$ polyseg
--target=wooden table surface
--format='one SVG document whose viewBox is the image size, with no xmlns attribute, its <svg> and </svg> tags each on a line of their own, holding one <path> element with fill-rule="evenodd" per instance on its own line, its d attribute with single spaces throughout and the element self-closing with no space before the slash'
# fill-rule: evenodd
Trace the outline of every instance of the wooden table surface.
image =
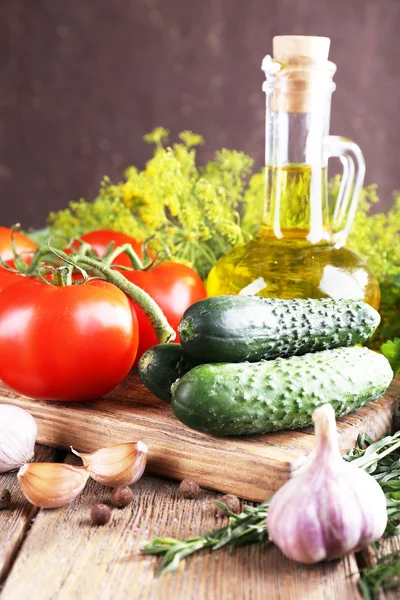
<svg viewBox="0 0 400 600">
<path fill-rule="evenodd" d="M 256 547 L 243 547 L 232 552 L 221 550 L 211 554 L 207 551 L 187 559 L 178 572 L 159 577 L 156 573 L 158 557 L 140 555 L 139 548 L 144 541 L 160 535 L 178 537 L 194 536 L 226 523 L 226 517 L 216 516 L 212 501 L 219 495 L 205 490 L 197 500 L 179 498 L 176 482 L 146 475 L 134 486 L 135 495 L 133 503 L 123 510 L 114 509 L 110 523 L 102 527 L 92 526 L 89 516 L 91 505 L 109 500 L 110 491 L 91 480 L 80 497 L 67 507 L 53 510 L 38 510 L 28 503 L 21 494 L 15 473 L 0 476 L 0 489 L 9 488 L 13 500 L 11 508 L 0 511 L 0 600 L 237 600 L 351 600 L 360 599 L 357 585 L 359 567 L 371 560 L 368 552 L 349 556 L 339 561 L 310 567 L 298 565 L 288 560 L 271 543 Z M 38 445 L 36 460 L 73 462 L 72 456 Z M 385 549 L 400 547 L 400 539 L 392 538 Z M 400 597 L 394 592 L 381 597 L 390 600 Z"/>
</svg>

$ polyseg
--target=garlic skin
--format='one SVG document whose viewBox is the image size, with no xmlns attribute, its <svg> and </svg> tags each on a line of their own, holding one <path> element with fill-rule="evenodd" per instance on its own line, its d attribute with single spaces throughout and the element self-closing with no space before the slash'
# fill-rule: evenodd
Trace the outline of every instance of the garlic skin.
<svg viewBox="0 0 400 600">
<path fill-rule="evenodd" d="M 38 432 L 36 422 L 30 413 L 23 409 L 12 405 L 0 404 L 0 473 L 4 473 L 18 468 L 33 458 L 35 444 Z"/>
<path fill-rule="evenodd" d="M 89 471 L 84 467 L 79 467 L 62 463 L 30 463 L 23 465 L 17 474 L 21 489 L 27 499 L 34 505 L 43 508 L 56 508 L 69 503 L 75 499 L 82 491 L 89 477 Z"/>
<path fill-rule="evenodd" d="M 346 461 L 341 457 L 338 444 L 334 410 L 329 403 L 318 408 L 312 416 L 315 425 L 316 447 L 310 455 L 306 462 L 292 478 L 278 490 L 272 499 L 267 518 L 267 527 L 270 538 L 287 557 L 301 563 L 311 564 L 340 557 L 350 552 L 358 550 L 382 537 L 387 523 L 386 499 L 382 489 L 372 476 Z"/>
<path fill-rule="evenodd" d="M 139 480 L 143 473 L 147 462 L 148 447 L 143 443 L 139 441 L 120 444 L 110 447 L 101 449 L 92 453 L 86 454 L 80 453 L 76 451 L 71 447 L 71 451 L 82 459 L 83 463 L 87 467 L 91 477 L 96 481 L 101 484 L 108 487 L 117 487 L 123 485 L 130 485 Z"/>
</svg>

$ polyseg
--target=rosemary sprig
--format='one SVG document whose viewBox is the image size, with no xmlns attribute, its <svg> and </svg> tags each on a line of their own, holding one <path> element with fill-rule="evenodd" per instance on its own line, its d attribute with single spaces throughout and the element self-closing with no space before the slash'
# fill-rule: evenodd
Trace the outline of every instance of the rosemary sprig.
<svg viewBox="0 0 400 600">
<path fill-rule="evenodd" d="M 230 548 L 250 544 L 260 544 L 268 541 L 268 535 L 266 527 L 266 520 L 270 499 L 255 507 L 245 506 L 241 514 L 237 515 L 229 510 L 224 503 L 216 501 L 215 504 L 229 516 L 229 525 L 207 533 L 203 536 L 185 540 L 180 540 L 169 538 L 156 538 L 141 549 L 144 554 L 164 554 L 160 567 L 160 574 L 176 570 L 181 560 L 202 549 L 209 548 L 216 550 L 226 546 Z"/>
<path fill-rule="evenodd" d="M 169 538 L 156 538 L 141 549 L 144 554 L 164 555 L 160 567 L 160 574 L 176 570 L 181 560 L 200 550 L 207 548 L 217 550 L 223 547 L 234 548 L 241 545 L 260 544 L 269 540 L 266 525 L 266 519 L 271 498 L 257 506 L 246 506 L 240 515 L 233 514 L 226 505 L 220 502 L 215 502 L 229 517 L 229 525 L 207 533 L 203 536 L 184 540 Z M 392 436 L 386 436 L 375 443 L 368 435 L 362 434 L 358 437 L 357 444 L 344 458 L 372 475 L 380 484 L 385 494 L 389 519 L 386 534 L 393 535 L 400 532 L 400 431 Z M 397 585 L 394 576 L 400 574 L 400 553 L 393 553 L 387 557 L 382 557 L 381 561 L 382 568 L 379 572 L 380 582 L 378 587 L 385 582 L 389 585 Z M 370 582 L 371 578 L 375 581 L 373 567 L 367 567 L 361 573 L 360 589 L 367 600 L 375 598 Z M 368 596 L 368 589 L 372 595 Z"/>
<path fill-rule="evenodd" d="M 362 434 L 358 437 L 357 446 L 350 451 L 344 458 L 360 468 L 364 469 L 374 477 L 381 486 L 385 494 L 386 498 L 388 517 L 388 524 L 385 533 L 387 535 L 396 535 L 400 533 L 400 430 L 391 436 L 386 436 L 374 443 L 369 436 Z"/>
<path fill-rule="evenodd" d="M 357 447 L 353 448 L 344 458 L 371 474 L 381 486 L 385 494 L 387 506 L 388 522 L 385 533 L 387 535 L 395 535 L 400 533 L 400 430 L 391 436 L 387 436 L 374 443 L 368 435 L 360 435 L 357 441 Z M 400 587 L 400 551 L 395 551 L 377 558 L 375 564 L 363 568 L 360 572 L 359 588 L 364 600 L 374 600 L 379 598 L 380 589 L 388 590 Z M 377 557 L 378 555 L 376 546 L 373 546 Z"/>
<path fill-rule="evenodd" d="M 380 557 L 378 557 L 375 564 L 362 569 L 360 573 L 361 577 L 359 584 L 359 588 L 362 595 L 365 600 L 374 600 L 379 598 L 379 594 L 382 589 L 387 591 L 395 589 L 400 586 L 400 551 L 395 551 Z"/>
</svg>

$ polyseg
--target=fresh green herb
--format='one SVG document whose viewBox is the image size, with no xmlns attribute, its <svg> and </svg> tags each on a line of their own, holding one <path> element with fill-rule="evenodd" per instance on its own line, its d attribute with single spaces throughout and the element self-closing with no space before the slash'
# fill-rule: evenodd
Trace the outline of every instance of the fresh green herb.
<svg viewBox="0 0 400 600">
<path fill-rule="evenodd" d="M 371 340 L 370 347 L 377 349 L 381 348 L 382 343 L 386 341 L 400 336 L 400 285 L 396 282 L 399 280 L 390 280 L 380 281 L 381 295 L 381 301 L 379 309 L 379 312 L 381 316 L 381 324 Z"/>
<path fill-rule="evenodd" d="M 381 346 L 381 350 L 384 355 L 389 361 L 393 370 L 395 377 L 400 371 L 400 338 L 396 338 L 392 341 L 389 341 Z M 398 316 L 399 320 L 400 320 L 400 315 Z"/>
<path fill-rule="evenodd" d="M 379 213 L 371 214 L 371 210 L 379 201 L 375 185 L 365 187 L 361 194 L 358 210 L 347 245 L 363 258 L 378 278 L 381 289 L 381 302 L 379 310 L 382 322 L 371 342 L 372 347 L 379 348 L 384 341 L 400 336 L 400 196 L 400 192 L 394 192 L 394 202 L 387 214 Z M 331 182 L 331 195 L 337 193 L 339 183 L 337 178 Z"/>
<path fill-rule="evenodd" d="M 215 550 L 225 547 L 234 548 L 240 545 L 260 544 L 268 541 L 268 534 L 266 528 L 266 519 L 271 498 L 263 503 L 255 507 L 251 506 L 245 506 L 243 512 L 238 515 L 231 512 L 227 506 L 220 502 L 215 502 L 229 517 L 229 524 L 224 527 L 207 533 L 203 536 L 185 540 L 181 540 L 170 538 L 156 538 L 142 548 L 142 552 L 146 554 L 164 555 L 160 567 L 160 573 L 166 573 L 177 569 L 181 560 L 200 550 L 207 548 Z M 400 529 L 400 431 L 392 436 L 386 436 L 375 443 L 368 436 L 363 434 L 359 436 L 356 447 L 344 456 L 347 461 L 354 461 L 355 465 L 371 474 L 380 484 L 386 496 L 388 515 L 389 519 L 386 534 L 391 535 L 399 533 Z"/>
<path fill-rule="evenodd" d="M 372 475 L 380 484 L 385 494 L 386 498 L 388 517 L 388 524 L 386 530 L 386 535 L 396 535 L 400 533 L 400 430 L 392 436 L 387 436 L 374 443 L 368 436 L 364 435 L 359 436 L 356 448 L 352 449 L 346 456 L 347 460 L 351 461 L 359 467 L 364 469 Z M 380 587 L 387 590 L 400 586 L 400 552 L 393 552 L 377 559 L 374 565 L 368 566 L 361 570 L 359 588 L 364 600 L 376 600 L 379 596 Z"/>
<path fill-rule="evenodd" d="M 379 203 L 376 185 L 368 185 L 361 192 L 358 209 L 347 245 L 367 260 L 368 264 L 381 282 L 388 280 L 396 282 L 400 275 L 400 192 L 395 192 L 393 205 L 387 214 L 377 212 L 371 214 L 372 208 Z M 330 193 L 333 197 L 337 192 L 339 181 L 337 177 L 330 181 Z"/>
<path fill-rule="evenodd" d="M 210 532 L 198 537 L 186 540 L 180 540 L 169 538 L 156 538 L 141 549 L 144 554 L 164 554 L 160 567 L 160 574 L 162 574 L 176 570 L 181 560 L 200 550 L 207 548 L 217 550 L 223 547 L 233 548 L 244 545 L 253 544 L 260 544 L 268 541 L 268 535 L 266 527 L 266 520 L 270 499 L 255 507 L 245 506 L 243 512 L 238 515 L 230 511 L 224 503 L 215 501 L 216 505 L 229 517 L 229 524 L 224 527 Z"/>
<path fill-rule="evenodd" d="M 146 141 L 155 145 L 155 152 L 143 171 L 131 166 L 125 171 L 125 180 L 115 185 L 106 177 L 103 181 L 98 195 L 93 202 L 79 201 L 70 203 L 69 208 L 56 213 L 51 213 L 48 220 L 54 235 L 70 238 L 95 229 L 112 229 L 126 233 L 142 242 L 157 232 L 157 238 L 161 244 L 167 245 L 173 256 L 190 264 L 204 277 L 219 257 L 235 244 L 244 242 L 252 237 L 245 229 L 241 227 L 239 210 L 253 162 L 251 158 L 241 152 L 223 149 L 217 152 L 213 161 L 202 167 L 196 165 L 196 146 L 203 143 L 202 137 L 187 131 L 180 134 L 180 142 L 164 148 L 169 132 L 161 127 L 144 137 Z"/>
<path fill-rule="evenodd" d="M 360 468 L 365 470 L 375 478 L 381 486 L 385 494 L 386 498 L 388 514 L 388 523 L 385 534 L 390 535 L 395 535 L 400 533 L 400 430 L 392 436 L 387 436 L 376 442 L 373 442 L 370 437 L 364 434 L 360 435 L 357 442 L 357 446 L 350 451 L 344 458 L 349 461 L 354 461 L 354 464 Z"/>
<path fill-rule="evenodd" d="M 377 556 L 375 564 L 363 568 L 360 572 L 360 577 L 359 588 L 362 595 L 365 600 L 379 600 L 381 588 L 387 591 L 400 588 L 400 551 L 395 551 L 382 556 Z"/>
</svg>

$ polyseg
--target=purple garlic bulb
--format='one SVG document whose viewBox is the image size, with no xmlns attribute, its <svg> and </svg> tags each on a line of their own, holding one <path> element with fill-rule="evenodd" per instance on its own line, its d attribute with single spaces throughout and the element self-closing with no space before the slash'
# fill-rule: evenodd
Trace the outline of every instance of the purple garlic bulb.
<svg viewBox="0 0 400 600">
<path fill-rule="evenodd" d="M 379 539 L 384 533 L 387 522 L 386 500 L 382 489 L 372 476 L 342 458 L 339 450 L 334 410 L 330 404 L 325 404 L 315 410 L 313 417 L 316 439 L 316 447 L 305 462 L 287 483 L 283 485 L 273 497 L 267 517 L 267 526 L 270 538 L 288 558 L 303 563 L 310 564 L 325 560 L 334 559 L 361 548 Z"/>
</svg>

